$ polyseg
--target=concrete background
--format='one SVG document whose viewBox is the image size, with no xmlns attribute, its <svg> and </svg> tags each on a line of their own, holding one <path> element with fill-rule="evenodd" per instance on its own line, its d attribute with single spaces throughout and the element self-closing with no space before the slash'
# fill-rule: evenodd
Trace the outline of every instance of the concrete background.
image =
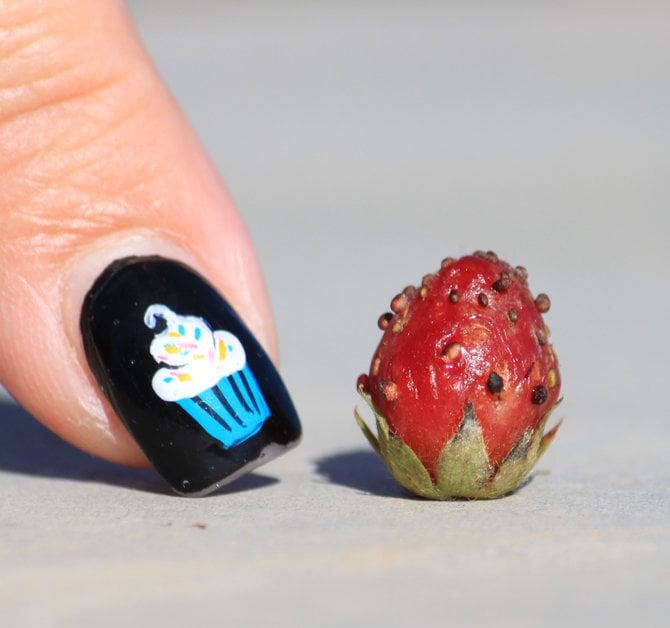
<svg viewBox="0 0 670 628">
<path fill-rule="evenodd" d="M 670 569 L 668 356 L 670 156 L 670 5 L 662 2 L 191 2 L 134 0 L 130 5 L 151 55 L 224 176 L 252 232 L 274 302 L 282 346 L 282 370 L 304 422 L 305 438 L 301 447 L 210 498 L 191 500 L 171 496 L 154 472 L 120 468 L 73 450 L 8 402 L 0 408 L 0 619 L 5 626 L 212 625 L 400 626 L 410 624 L 469 626 L 666 625 Z M 550 293 L 554 304 L 547 318 L 563 371 L 565 424 L 532 481 L 515 495 L 493 502 L 435 503 L 414 499 L 395 486 L 352 422 L 356 376 L 367 367 L 379 335 L 375 322 L 397 290 L 437 268 L 442 256 L 463 254 L 481 247 L 529 268 L 531 289 Z"/>
</svg>

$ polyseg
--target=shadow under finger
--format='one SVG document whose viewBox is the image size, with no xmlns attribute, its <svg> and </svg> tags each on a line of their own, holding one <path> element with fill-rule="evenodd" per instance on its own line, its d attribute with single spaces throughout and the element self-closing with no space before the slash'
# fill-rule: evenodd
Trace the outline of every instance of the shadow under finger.
<svg viewBox="0 0 670 628">
<path fill-rule="evenodd" d="M 10 402 L 0 402 L 0 471 L 29 475 L 108 484 L 136 490 L 176 496 L 154 469 L 129 468 L 100 459 L 79 450 L 66 442 L 44 427 L 22 408 Z M 276 483 L 277 478 L 251 473 L 211 494 L 227 494 L 260 488 Z"/>
</svg>

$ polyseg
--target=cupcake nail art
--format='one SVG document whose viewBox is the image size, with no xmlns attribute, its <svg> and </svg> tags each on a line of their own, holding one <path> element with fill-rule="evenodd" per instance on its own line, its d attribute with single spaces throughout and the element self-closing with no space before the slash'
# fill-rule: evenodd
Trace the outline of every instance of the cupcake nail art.
<svg viewBox="0 0 670 628">
<path fill-rule="evenodd" d="M 199 275 L 180 263 L 157 257 L 121 259 L 106 269 L 86 296 L 82 310 L 81 327 L 87 358 L 98 383 L 118 414 L 156 468 L 179 494 L 204 495 L 280 454 L 298 442 L 301 431 L 299 420 L 285 387 L 267 355 L 228 303 Z"/>
<path fill-rule="evenodd" d="M 144 320 L 146 326 L 156 331 L 149 349 L 154 360 L 163 366 L 157 370 L 152 379 L 152 390 L 164 401 L 177 403 L 209 434 L 228 449 L 246 440 L 259 431 L 270 412 L 256 380 L 246 361 L 244 347 L 237 337 L 226 331 L 213 331 L 202 318 L 178 315 L 163 304 L 153 304 L 145 311 Z"/>
</svg>

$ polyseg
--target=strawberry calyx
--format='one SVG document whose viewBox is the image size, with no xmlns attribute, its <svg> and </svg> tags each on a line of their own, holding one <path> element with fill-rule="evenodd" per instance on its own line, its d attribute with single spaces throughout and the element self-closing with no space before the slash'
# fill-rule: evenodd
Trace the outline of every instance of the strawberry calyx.
<svg viewBox="0 0 670 628">
<path fill-rule="evenodd" d="M 391 430 L 385 417 L 375 406 L 363 384 L 359 383 L 358 392 L 370 407 L 376 419 L 377 435 L 369 428 L 356 408 L 355 413 L 356 421 L 369 443 L 382 459 L 396 481 L 413 493 L 425 498 L 437 500 L 470 499 L 492 499 L 502 497 L 514 491 L 524 483 L 534 466 L 554 439 L 561 422 L 545 433 L 545 427 L 552 412 L 560 403 L 560 399 L 548 409 L 534 428 L 527 428 L 501 464 L 496 467 L 490 461 L 481 427 L 472 403 L 468 402 L 463 412 L 463 416 L 457 431 L 446 443 L 441 450 L 433 477 L 429 472 L 414 451 L 395 433 Z"/>
</svg>

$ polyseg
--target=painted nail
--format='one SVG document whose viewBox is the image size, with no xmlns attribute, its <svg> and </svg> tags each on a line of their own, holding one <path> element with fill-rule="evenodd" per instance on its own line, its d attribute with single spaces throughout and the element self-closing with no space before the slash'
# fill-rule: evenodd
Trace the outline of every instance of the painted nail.
<svg viewBox="0 0 670 628">
<path fill-rule="evenodd" d="M 85 297 L 80 322 L 87 359 L 99 385 L 126 426 L 157 470 L 178 493 L 185 495 L 205 495 L 275 457 L 298 443 L 301 433 L 300 422 L 283 382 L 264 350 L 224 298 L 198 274 L 181 263 L 158 257 L 130 257 L 113 262 L 102 274 Z"/>
</svg>

